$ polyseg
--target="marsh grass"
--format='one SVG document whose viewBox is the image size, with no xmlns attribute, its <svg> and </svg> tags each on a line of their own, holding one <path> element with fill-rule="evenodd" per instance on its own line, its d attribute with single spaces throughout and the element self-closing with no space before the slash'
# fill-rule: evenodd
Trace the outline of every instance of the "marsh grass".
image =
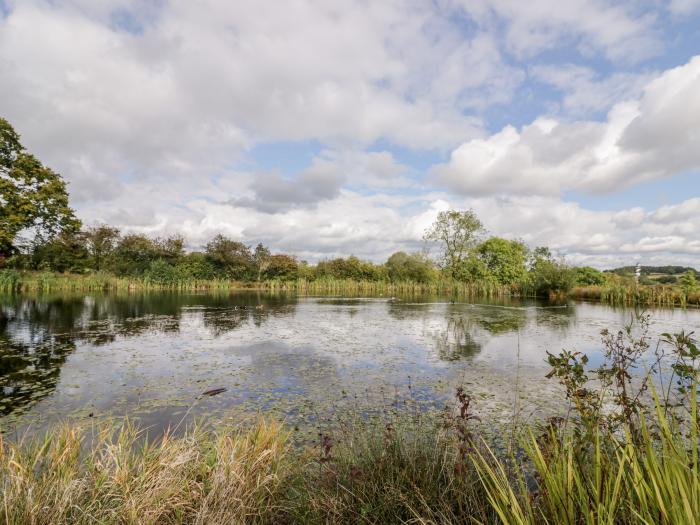
<svg viewBox="0 0 700 525">
<path fill-rule="evenodd" d="M 600 426 L 585 443 L 574 433 L 555 427 L 526 426 L 519 429 L 516 447 L 505 447 L 484 438 L 482 424 L 464 416 L 459 403 L 455 415 L 398 416 L 355 421 L 342 428 L 320 433 L 314 446 L 295 446 L 283 425 L 261 420 L 244 429 L 211 431 L 194 428 L 177 436 L 168 433 L 152 442 L 127 421 L 120 428 L 63 426 L 48 432 L 44 438 L 0 443 L 0 522 L 15 525 L 112 523 L 137 524 L 302 523 L 317 524 L 392 523 L 444 524 L 488 523 L 519 524 L 693 524 L 700 513 L 700 477 L 698 473 L 698 431 L 697 404 L 693 397 L 686 419 L 672 418 L 657 397 L 653 413 L 642 417 L 635 438 L 628 427 L 613 435 Z"/>
<path fill-rule="evenodd" d="M 681 288 L 677 286 L 657 285 L 636 285 L 613 284 L 604 286 L 598 286 L 576 287 L 571 294 L 572 298 L 594 301 L 617 306 L 647 306 L 651 307 L 700 306 L 700 292 L 687 293 Z"/>
<path fill-rule="evenodd" d="M 0 442 L 0 522 L 8 525 L 31 524 L 35 525 L 112 523 L 169 524 L 262 523 L 271 521 L 280 510 L 275 504 L 283 499 L 279 494 L 291 466 L 287 435 L 279 424 L 260 422 L 247 430 L 216 434 L 194 429 L 179 437 L 168 434 L 153 442 L 143 438 L 143 434 L 127 422 L 118 429 L 88 429 L 66 426 L 48 432 L 43 439 L 14 443 Z"/>
<path fill-rule="evenodd" d="M 76 274 L 60 274 L 48 272 L 19 272 L 15 270 L 2 270 L 0 274 L 0 292 L 34 293 L 38 292 L 73 291 L 89 292 L 100 291 L 137 291 L 160 290 L 188 291 L 209 290 L 257 289 L 278 292 L 293 292 L 305 295 L 313 294 L 374 295 L 447 295 L 491 298 L 521 295 L 523 289 L 518 286 L 501 286 L 490 282 L 476 283 L 466 283 L 448 279 L 443 279 L 427 283 L 407 281 L 398 282 L 376 281 L 325 278 L 313 280 L 300 279 L 291 281 L 275 280 L 246 282 L 222 279 L 212 280 L 183 279 L 165 283 L 153 281 L 146 277 L 118 277 L 108 273 Z"/>
<path fill-rule="evenodd" d="M 488 499 L 503 524 L 648 524 L 687 525 L 696 524 L 700 515 L 700 477 L 698 471 L 698 425 L 696 395 L 692 395 L 690 419 L 684 427 L 666 415 L 663 405 L 655 394 L 655 412 L 651 419 L 641 418 L 641 436 L 635 437 L 636 430 L 625 426 L 623 434 L 615 436 L 598 429 L 583 450 L 573 433 L 558 435 L 553 431 L 538 436 L 530 430 L 522 442 L 527 460 L 519 464 L 514 472 L 507 472 L 501 459 L 491 451 L 475 454 L 474 460 L 488 495 Z"/>
</svg>

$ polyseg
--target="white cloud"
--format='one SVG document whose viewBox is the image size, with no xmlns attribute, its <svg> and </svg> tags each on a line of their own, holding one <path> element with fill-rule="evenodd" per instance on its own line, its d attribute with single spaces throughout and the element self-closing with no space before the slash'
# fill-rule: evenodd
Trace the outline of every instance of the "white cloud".
<svg viewBox="0 0 700 525">
<path fill-rule="evenodd" d="M 584 55 L 600 50 L 611 60 L 635 61 L 657 54 L 662 48 L 660 34 L 655 31 L 655 14 L 641 11 L 635 2 L 622 3 L 597 0 L 532 0 L 525 2 L 518 0 L 455 0 L 463 9 L 483 25 L 492 24 L 496 26 L 504 22 L 507 45 L 512 51 L 521 56 L 532 56 L 544 50 L 553 48 L 566 43 L 576 44 Z"/>
<path fill-rule="evenodd" d="M 462 194 L 519 193 L 542 195 L 555 195 L 571 189 L 595 192 L 613 191 L 639 183 L 700 169 L 700 135 L 696 131 L 700 126 L 700 55 L 685 65 L 666 71 L 648 83 L 640 99 L 618 103 L 611 109 L 605 122 L 585 121 L 565 122 L 553 119 L 540 118 L 518 130 L 510 126 L 487 138 L 468 141 L 454 151 L 449 162 L 433 169 L 437 180 Z"/>
<path fill-rule="evenodd" d="M 696 11 L 700 10 L 700 0 L 671 0 L 669 4 L 669 10 L 673 15 L 680 16 L 684 16 L 692 14 Z"/>
<path fill-rule="evenodd" d="M 612 106 L 621 101 L 640 98 L 644 88 L 655 75 L 650 73 L 635 73 L 623 72 L 615 73 L 605 77 L 598 75 L 593 69 L 575 64 L 555 65 L 540 65 L 532 68 L 529 73 L 536 80 L 554 87 L 563 93 L 560 111 L 565 114 L 580 118 L 593 112 L 608 111 Z"/>
<path fill-rule="evenodd" d="M 642 4 L 581 0 L 477 0 L 358 2 L 352 0 L 279 2 L 191 0 L 6 0 L 10 14 L 0 18 L 0 114 L 16 125 L 29 149 L 68 178 L 73 201 L 85 222 L 109 222 L 127 230 L 157 234 L 184 233 L 194 248 L 220 232 L 250 243 L 261 241 L 311 260 L 350 253 L 380 261 L 394 251 L 420 249 L 423 232 L 441 209 L 474 207 L 493 234 L 522 238 L 532 245 L 547 244 L 579 261 L 611 264 L 639 256 L 650 262 L 673 254 L 674 261 L 699 260 L 697 199 L 656 210 L 591 211 L 559 198 L 561 190 L 608 191 L 699 167 L 700 59 L 661 74 L 620 71 L 606 75 L 575 63 L 578 58 L 627 65 L 663 50 L 657 16 L 636 10 Z M 487 137 L 481 119 L 517 100 L 528 70 L 530 77 L 562 92 L 561 107 L 523 127 L 508 126 Z M 259 143 L 303 140 L 319 145 L 320 153 L 298 174 L 252 173 L 248 152 Z M 433 156 L 452 150 L 451 160 L 434 172 L 456 195 L 439 191 L 420 175 L 426 161 L 402 161 L 430 150 Z M 690 13 L 695 2 L 675 0 L 667 6 L 673 13 Z M 564 67 L 547 65 L 548 52 L 563 53 L 571 64 Z M 590 112 L 609 111 L 606 121 L 591 120 Z M 522 62 L 536 56 L 537 68 Z"/>
</svg>

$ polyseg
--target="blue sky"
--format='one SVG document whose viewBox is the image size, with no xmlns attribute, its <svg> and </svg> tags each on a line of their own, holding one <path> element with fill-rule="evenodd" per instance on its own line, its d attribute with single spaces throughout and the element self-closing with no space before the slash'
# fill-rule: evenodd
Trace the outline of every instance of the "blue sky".
<svg viewBox="0 0 700 525">
<path fill-rule="evenodd" d="M 422 233 L 440 210 L 474 208 L 492 234 L 548 245 L 572 261 L 606 267 L 635 262 L 700 265 L 700 21 L 700 0 L 613 2 L 602 0 L 473 0 L 362 2 L 348 0 L 263 3 L 245 0 L 0 0 L 0 115 L 13 122 L 27 147 L 69 180 L 73 204 L 86 224 L 106 222 L 126 230 L 157 235 L 183 234 L 193 249 L 217 233 L 297 254 L 310 261 L 350 253 L 379 262 L 394 251 L 422 249 Z"/>
</svg>

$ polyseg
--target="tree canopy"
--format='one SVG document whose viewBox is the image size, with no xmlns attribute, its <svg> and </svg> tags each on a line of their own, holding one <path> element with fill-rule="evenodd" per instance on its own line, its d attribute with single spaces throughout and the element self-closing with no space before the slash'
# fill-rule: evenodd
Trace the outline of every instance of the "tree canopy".
<svg viewBox="0 0 700 525">
<path fill-rule="evenodd" d="M 482 223 L 472 209 L 464 211 L 450 210 L 440 212 L 432 226 L 425 232 L 424 240 L 438 243 L 442 251 L 440 255 L 440 266 L 457 279 L 464 279 L 467 272 L 465 268 L 469 258 L 485 231 Z"/>
<path fill-rule="evenodd" d="M 63 233 L 77 231 L 80 227 L 80 222 L 69 205 L 66 184 L 61 176 L 44 165 L 34 156 L 26 152 L 20 141 L 19 135 L 5 119 L 0 119 L 0 260 L 16 251 L 17 235 L 24 230 L 31 231 L 35 238 L 41 240 L 50 240 Z"/>
</svg>

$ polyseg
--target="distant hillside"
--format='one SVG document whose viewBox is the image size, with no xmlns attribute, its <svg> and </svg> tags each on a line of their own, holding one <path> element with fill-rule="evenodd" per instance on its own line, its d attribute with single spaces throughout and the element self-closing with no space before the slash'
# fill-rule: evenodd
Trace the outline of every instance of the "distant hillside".
<svg viewBox="0 0 700 525">
<path fill-rule="evenodd" d="M 641 266 L 642 273 L 647 275 L 652 274 L 680 275 L 689 270 L 699 273 L 696 269 L 691 267 L 677 266 L 667 265 L 669 266 Z M 637 266 L 625 266 L 618 268 L 606 270 L 606 272 L 618 274 L 619 275 L 634 274 Z"/>
<path fill-rule="evenodd" d="M 656 282 L 662 284 L 675 284 L 680 276 L 689 270 L 695 272 L 696 276 L 700 278 L 700 273 L 697 269 L 690 267 L 670 265 L 666 266 L 641 266 L 642 280 L 648 283 Z M 634 275 L 637 266 L 626 266 L 609 270 L 605 270 L 605 272 L 623 276 Z"/>
</svg>

